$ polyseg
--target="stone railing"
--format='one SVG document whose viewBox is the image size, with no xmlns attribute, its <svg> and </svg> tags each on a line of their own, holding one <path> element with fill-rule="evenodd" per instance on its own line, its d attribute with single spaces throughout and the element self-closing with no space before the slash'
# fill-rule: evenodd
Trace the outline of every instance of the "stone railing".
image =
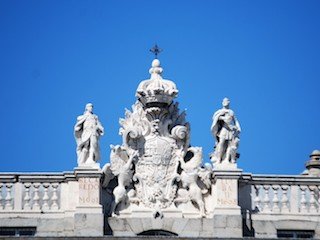
<svg viewBox="0 0 320 240">
<path fill-rule="evenodd" d="M 3 212 L 13 213 L 22 212 L 58 212 L 65 209 L 65 204 L 63 201 L 63 196 L 60 192 L 65 191 L 66 181 L 68 177 L 74 178 L 71 173 L 64 173 L 0 173 L 0 211 Z"/>
<path fill-rule="evenodd" d="M 292 214 L 319 214 L 320 210 L 320 199 L 319 195 L 320 187 L 320 179 L 315 177 L 298 176 L 260 175 L 243 175 L 241 182 L 244 183 L 249 184 L 251 188 L 251 209 L 252 213 Z"/>
<path fill-rule="evenodd" d="M 12 229 L 19 232 L 19 229 L 34 229 L 36 236 L 103 236 L 103 210 L 100 201 L 100 187 L 101 170 L 97 169 L 83 168 L 75 168 L 73 172 L 49 173 L 0 173 L 0 231 L 4 229 Z"/>
</svg>

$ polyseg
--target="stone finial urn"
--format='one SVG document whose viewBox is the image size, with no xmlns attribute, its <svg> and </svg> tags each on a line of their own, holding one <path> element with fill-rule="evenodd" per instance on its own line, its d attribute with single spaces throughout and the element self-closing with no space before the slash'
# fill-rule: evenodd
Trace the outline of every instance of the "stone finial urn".
<svg viewBox="0 0 320 240">
<path fill-rule="evenodd" d="M 320 150 L 315 150 L 311 153 L 310 158 L 311 159 L 307 161 L 306 164 L 307 171 L 307 175 L 311 176 L 320 177 Z"/>
</svg>

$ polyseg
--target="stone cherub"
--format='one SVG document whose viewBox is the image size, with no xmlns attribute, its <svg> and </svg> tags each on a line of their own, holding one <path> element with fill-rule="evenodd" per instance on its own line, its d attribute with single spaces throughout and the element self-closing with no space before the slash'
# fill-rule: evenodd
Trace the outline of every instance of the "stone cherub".
<svg viewBox="0 0 320 240">
<path fill-rule="evenodd" d="M 77 117 L 77 122 L 74 128 L 74 133 L 77 144 L 77 148 L 78 166 L 95 166 L 97 161 L 100 159 L 99 138 L 104 134 L 104 129 L 99 120 L 97 115 L 93 114 L 93 105 L 90 103 L 86 104 L 86 105 L 84 114 Z"/>
<path fill-rule="evenodd" d="M 216 164 L 223 163 L 235 163 L 238 156 L 237 151 L 240 139 L 239 135 L 241 131 L 240 125 L 233 111 L 229 109 L 230 101 L 228 98 L 224 98 L 222 104 L 223 108 L 215 112 L 213 116 L 213 122 L 211 127 L 211 131 L 215 138 L 216 139 L 215 150 L 210 157 L 212 162 Z"/>
</svg>

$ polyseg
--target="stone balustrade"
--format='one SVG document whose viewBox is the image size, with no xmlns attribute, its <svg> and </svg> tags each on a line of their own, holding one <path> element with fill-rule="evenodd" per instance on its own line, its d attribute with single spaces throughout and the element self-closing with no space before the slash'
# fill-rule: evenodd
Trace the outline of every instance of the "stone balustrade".
<svg viewBox="0 0 320 240">
<path fill-rule="evenodd" d="M 251 186 L 251 209 L 253 213 L 288 213 L 315 214 L 320 212 L 320 179 L 314 177 L 298 176 L 248 175 L 244 174 L 239 182 Z M 50 212 L 66 210 L 66 203 L 62 202 L 61 193 L 68 182 L 68 178 L 74 180 L 75 177 L 72 171 L 64 173 L 12 173 L 8 174 L 4 173 L 0 173 L 0 212 L 26 212 L 31 211 Z"/>
<path fill-rule="evenodd" d="M 25 229 L 35 229 L 37 236 L 103 236 L 103 215 L 102 206 L 100 203 L 100 182 L 101 172 L 99 169 L 77 168 L 73 172 L 50 173 L 0 173 L 0 230 L 4 228 Z"/>
<path fill-rule="evenodd" d="M 58 212 L 65 209 L 66 204 L 62 202 L 61 192 L 67 183 L 68 175 L 72 177 L 72 172 L 68 173 L 0 173 L 0 210 L 2 213 L 6 212 L 10 213 L 25 212 L 39 212 L 43 213 L 48 212 Z"/>
<path fill-rule="evenodd" d="M 247 184 L 251 184 L 251 194 L 252 212 L 255 213 L 293 214 L 319 214 L 320 210 L 320 198 L 319 194 L 320 190 L 320 179 L 315 177 L 297 176 L 280 176 L 270 175 L 266 176 L 262 175 L 254 175 L 250 177 L 244 175 L 242 180 L 247 180 Z"/>
<path fill-rule="evenodd" d="M 279 231 L 285 231 L 289 229 L 296 232 L 309 232 L 318 238 L 318 224 L 320 212 L 320 178 L 308 175 L 259 175 L 243 173 L 239 180 L 239 203 L 243 217 L 242 221 L 244 225 L 244 236 L 253 236 L 259 238 L 276 238 Z"/>
<path fill-rule="evenodd" d="M 105 203 L 101 197 L 101 186 L 100 182 L 101 174 L 100 170 L 76 169 L 72 172 L 54 173 L 0 173 L 0 227 L 35 227 L 37 236 L 57 236 L 61 235 L 76 236 L 103 236 L 104 217 L 102 209 L 102 205 L 106 208 L 110 207 L 109 200 Z M 238 236 L 242 235 L 241 220 L 248 226 L 243 230 L 245 236 L 250 236 L 254 229 L 255 237 L 276 236 L 277 229 L 287 229 L 291 222 L 298 223 L 297 229 L 308 230 L 314 230 L 320 214 L 320 179 L 316 177 L 299 175 L 295 176 L 273 175 L 255 175 L 244 173 L 240 171 L 220 171 L 213 171 L 212 180 L 212 195 L 206 199 L 209 212 L 207 221 L 215 224 L 215 233 L 220 232 L 223 236 L 226 226 L 222 225 L 221 220 L 226 218 L 240 224 L 238 228 L 229 226 L 229 230 Z M 116 220 L 121 221 L 115 217 L 108 220 L 110 226 Z"/>
</svg>

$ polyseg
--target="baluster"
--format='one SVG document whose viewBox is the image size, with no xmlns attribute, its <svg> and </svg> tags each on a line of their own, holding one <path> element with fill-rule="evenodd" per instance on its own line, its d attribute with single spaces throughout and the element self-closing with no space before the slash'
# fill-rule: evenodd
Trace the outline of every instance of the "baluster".
<svg viewBox="0 0 320 240">
<path fill-rule="evenodd" d="M 3 185 L 4 184 L 0 183 L 0 210 L 3 210 L 4 207 L 3 202 L 2 189 Z"/>
<path fill-rule="evenodd" d="M 316 201 L 315 196 L 315 192 L 316 186 L 309 186 L 310 196 L 310 205 L 309 212 L 311 213 L 315 213 L 317 212 Z"/>
<path fill-rule="evenodd" d="M 12 185 L 13 184 L 9 183 L 7 184 L 6 185 L 6 190 L 7 194 L 6 192 L 5 203 L 5 210 L 13 210 L 12 200 L 13 200 L 11 192 Z"/>
<path fill-rule="evenodd" d="M 300 186 L 301 193 L 300 208 L 300 212 L 306 212 L 307 210 L 306 192 L 307 187 L 305 186 Z"/>
<path fill-rule="evenodd" d="M 272 211 L 278 213 L 280 212 L 279 203 L 278 192 L 279 186 L 277 185 L 272 185 L 272 188 L 274 192 L 274 196 L 272 202 L 273 202 L 273 206 Z"/>
<path fill-rule="evenodd" d="M 25 191 L 25 195 L 23 200 L 24 202 L 23 209 L 26 210 L 31 210 L 30 200 L 31 202 L 30 191 L 31 183 L 25 183 L 24 185 Z"/>
<path fill-rule="evenodd" d="M 42 206 L 42 210 L 49 210 L 49 200 L 48 189 L 50 185 L 48 184 L 50 183 L 44 183 L 43 185 L 44 189 L 43 202 Z"/>
<path fill-rule="evenodd" d="M 260 187 L 262 186 L 259 185 L 254 185 L 255 192 L 255 196 L 254 201 L 255 207 L 254 211 L 256 208 L 259 212 L 261 209 L 261 200 L 259 195 L 260 191 Z"/>
<path fill-rule="evenodd" d="M 270 187 L 269 185 L 265 185 L 263 186 L 265 193 L 265 195 L 263 201 L 263 211 L 265 212 L 269 212 L 271 211 L 270 207 L 270 203 L 269 192 Z"/>
<path fill-rule="evenodd" d="M 59 209 L 58 200 L 57 189 L 59 185 L 57 184 L 59 183 L 53 183 L 52 185 L 53 191 L 51 201 L 52 199 L 52 203 L 51 208 L 53 210 L 57 210 Z"/>
<path fill-rule="evenodd" d="M 281 212 L 282 212 L 286 213 L 290 211 L 289 206 L 288 189 L 288 185 L 281 185 L 282 193 L 282 198 L 280 203 L 281 207 Z"/>
<path fill-rule="evenodd" d="M 40 183 L 34 183 L 33 185 L 34 189 L 33 204 L 32 209 L 35 210 L 40 210 L 40 200 L 39 193 Z"/>
</svg>

